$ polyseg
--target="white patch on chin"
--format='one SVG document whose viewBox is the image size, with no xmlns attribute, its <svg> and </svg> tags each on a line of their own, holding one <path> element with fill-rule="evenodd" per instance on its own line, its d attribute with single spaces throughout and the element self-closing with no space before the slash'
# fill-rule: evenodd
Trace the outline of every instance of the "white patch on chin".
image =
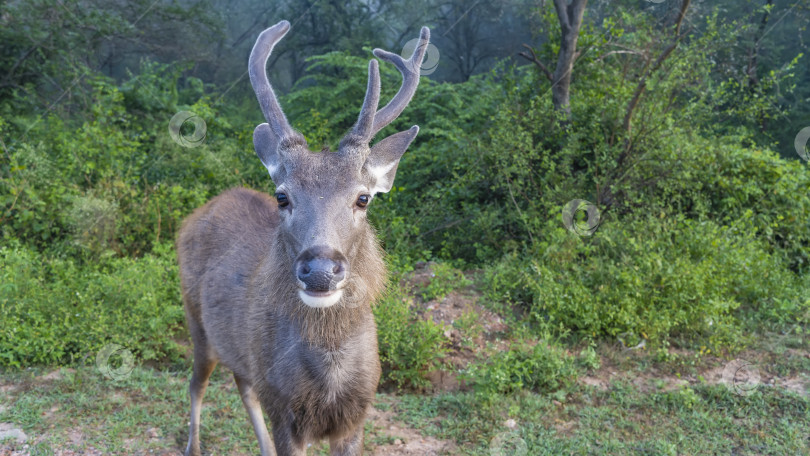
<svg viewBox="0 0 810 456">
<path fill-rule="evenodd" d="M 343 290 L 337 290 L 326 296 L 314 296 L 307 293 L 303 290 L 299 290 L 299 297 L 307 306 L 315 308 L 324 308 L 332 306 L 338 302 L 341 299 Z"/>
</svg>

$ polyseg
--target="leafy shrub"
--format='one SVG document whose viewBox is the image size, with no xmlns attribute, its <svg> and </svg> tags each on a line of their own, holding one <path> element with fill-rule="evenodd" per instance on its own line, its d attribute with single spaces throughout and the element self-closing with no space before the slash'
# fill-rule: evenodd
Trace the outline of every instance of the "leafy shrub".
<svg viewBox="0 0 810 456">
<path fill-rule="evenodd" d="M 533 345 L 521 340 L 512 343 L 509 350 L 496 353 L 485 360 L 472 363 L 463 374 L 463 378 L 472 383 L 477 391 L 487 395 L 493 395 L 497 393 L 510 393 L 526 389 L 538 392 L 551 393 L 571 385 L 577 379 L 577 371 L 575 365 L 575 358 L 558 346 L 542 340 Z"/>
<path fill-rule="evenodd" d="M 423 320 L 413 311 L 411 299 L 397 287 L 391 287 L 385 297 L 373 309 L 377 326 L 380 357 L 383 367 L 384 380 L 392 381 L 398 387 L 409 386 L 420 390 L 430 385 L 425 375 L 439 367 L 441 359 L 447 350 L 447 341 L 444 335 L 444 328 L 431 320 Z"/>
<path fill-rule="evenodd" d="M 28 137 L 37 139 L 10 143 L 6 152 L 0 156 L 0 229 L 5 236 L 16 238 L 43 251 L 59 254 L 98 256 L 103 250 L 122 256 L 139 256 L 150 251 L 154 243 L 173 238 L 183 217 L 221 191 L 239 184 L 269 189 L 271 182 L 252 149 L 252 127 L 245 125 L 244 130 L 235 130 L 203 97 L 186 106 L 178 106 L 177 94 L 173 93 L 179 74 L 159 65 L 146 63 L 141 74 L 124 83 L 122 89 L 102 77 L 93 78 L 92 109 L 67 119 L 52 115 L 40 122 L 33 122 Z M 166 126 L 178 110 L 192 110 L 207 122 L 206 142 L 195 148 L 183 147 L 172 140 Z M 0 121 L 0 134 L 13 133 L 10 126 Z M 161 99 L 153 102 L 143 99 L 157 96 Z"/>
<path fill-rule="evenodd" d="M 182 351 L 172 338 L 181 328 L 183 316 L 173 250 L 169 244 L 158 245 L 153 253 L 138 259 L 120 258 L 80 267 L 75 260 L 44 256 L 14 241 L 0 250 L 0 366 L 25 366 L 33 364 L 55 364 L 66 365 L 79 362 L 109 343 L 117 343 L 132 351 L 138 358 L 146 360 L 177 356 Z"/>
<path fill-rule="evenodd" d="M 425 301 L 434 300 L 441 300 L 449 293 L 454 290 L 465 287 L 472 282 L 466 278 L 462 272 L 445 263 L 430 263 L 429 266 L 431 277 L 427 285 L 422 288 L 419 294 Z"/>
<path fill-rule="evenodd" d="M 788 324 L 806 311 L 808 303 L 801 291 L 803 286 L 780 257 L 769 254 L 766 246 L 751 234 L 721 227 L 712 222 L 697 222 L 679 217 L 649 217 L 644 219 L 605 222 L 591 239 L 583 239 L 552 223 L 548 227 L 549 240 L 539 245 L 532 257 L 508 255 L 497 265 L 488 269 L 485 278 L 487 297 L 498 300 L 508 299 L 523 305 L 531 321 L 540 328 L 552 329 L 560 326 L 577 331 L 586 336 L 621 336 L 633 344 L 643 338 L 655 343 L 672 335 L 707 334 L 719 345 L 729 344 L 739 327 L 734 311 L 739 308 L 769 313 L 772 319 Z"/>
</svg>

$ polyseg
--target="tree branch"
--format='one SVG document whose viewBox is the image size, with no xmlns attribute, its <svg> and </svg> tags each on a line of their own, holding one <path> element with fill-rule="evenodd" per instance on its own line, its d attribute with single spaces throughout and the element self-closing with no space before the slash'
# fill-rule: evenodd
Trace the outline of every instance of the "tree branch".
<svg viewBox="0 0 810 456">
<path fill-rule="evenodd" d="M 685 17 L 687 9 L 688 9 L 691 2 L 691 0 L 684 0 L 682 4 L 676 24 L 675 31 L 675 36 L 679 36 L 682 23 Z"/>
<path fill-rule="evenodd" d="M 624 119 L 623 126 L 624 130 L 629 133 L 631 125 L 631 119 L 634 111 L 637 106 L 641 96 L 646 88 L 647 79 L 653 72 L 659 68 L 677 46 L 682 37 L 680 37 L 668 47 L 664 51 L 658 58 L 652 67 L 648 68 L 647 72 L 641 78 L 634 92 L 634 94 L 626 110 L 626 114 Z"/>
<path fill-rule="evenodd" d="M 614 51 L 611 51 L 604 54 L 598 57 L 595 61 L 600 61 L 607 57 L 611 55 L 620 54 L 630 54 L 637 55 L 641 56 L 645 58 L 646 61 L 647 57 L 647 56 L 641 52 L 629 50 L 618 50 Z"/>
<path fill-rule="evenodd" d="M 553 82 L 553 75 L 551 71 L 542 63 L 536 55 L 535 51 L 527 44 L 523 44 L 523 47 L 527 48 L 531 52 L 531 56 L 525 52 L 519 52 L 518 55 L 519 55 L 534 63 L 534 64 L 538 66 L 548 79 L 548 80 Z"/>
<path fill-rule="evenodd" d="M 675 40 L 665 49 L 652 66 L 645 73 L 640 79 L 633 96 L 627 108 L 623 124 L 623 129 L 628 133 L 630 132 L 632 116 L 645 89 L 647 81 L 650 75 L 658 69 L 674 50 L 682 39 L 688 34 L 689 29 L 682 34 L 679 33 L 687 10 L 692 0 L 683 0 L 677 21 L 675 25 Z M 626 154 L 624 151 L 618 160 L 621 162 Z"/>
<path fill-rule="evenodd" d="M 566 0 L 553 0 L 554 5 L 561 27 L 565 30 L 570 29 L 570 23 L 567 9 Z"/>
</svg>

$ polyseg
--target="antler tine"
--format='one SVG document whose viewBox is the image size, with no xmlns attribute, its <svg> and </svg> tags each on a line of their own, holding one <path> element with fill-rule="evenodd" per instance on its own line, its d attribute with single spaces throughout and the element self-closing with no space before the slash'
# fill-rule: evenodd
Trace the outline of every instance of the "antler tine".
<svg viewBox="0 0 810 456">
<path fill-rule="evenodd" d="M 278 137 L 280 141 L 300 135 L 295 132 L 288 122 L 280 106 L 269 82 L 266 71 L 267 61 L 275 45 L 290 30 L 290 23 L 284 20 L 263 31 L 259 36 L 251 52 L 249 60 L 249 76 L 263 113 L 273 131 Z"/>
<path fill-rule="evenodd" d="M 419 82 L 420 68 L 429 43 L 430 31 L 425 26 L 421 30 L 419 41 L 411 57 L 406 61 L 399 55 L 379 49 L 374 49 L 374 55 L 395 65 L 402 75 L 403 82 L 399 90 L 392 100 L 375 114 L 371 135 L 372 137 L 399 116 L 404 110 L 414 95 Z"/>
<path fill-rule="evenodd" d="M 353 129 L 353 133 L 362 138 L 365 142 L 370 142 L 376 132 L 373 131 L 374 123 L 380 96 L 380 77 L 378 63 L 375 59 L 369 60 L 367 90 L 361 111 L 358 120 Z"/>
</svg>

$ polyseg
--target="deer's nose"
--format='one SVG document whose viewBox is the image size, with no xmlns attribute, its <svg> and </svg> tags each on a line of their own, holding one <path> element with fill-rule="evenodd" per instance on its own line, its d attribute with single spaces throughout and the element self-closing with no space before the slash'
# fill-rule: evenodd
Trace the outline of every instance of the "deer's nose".
<svg viewBox="0 0 810 456">
<path fill-rule="evenodd" d="M 342 255 L 332 249 L 324 247 L 315 247 L 308 250 L 301 254 L 296 262 L 296 273 L 297 277 L 305 286 L 305 291 L 318 292 L 326 292 L 337 289 L 337 287 L 345 278 L 348 267 L 348 263 Z"/>
</svg>

